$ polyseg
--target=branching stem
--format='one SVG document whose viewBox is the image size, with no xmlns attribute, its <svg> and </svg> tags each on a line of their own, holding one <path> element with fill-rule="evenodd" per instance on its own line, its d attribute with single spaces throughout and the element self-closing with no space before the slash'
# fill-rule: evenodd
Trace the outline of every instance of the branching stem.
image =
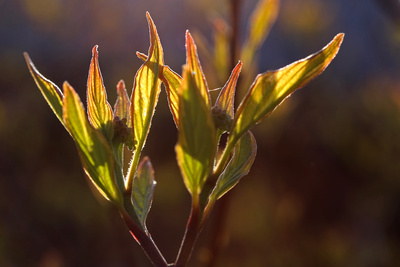
<svg viewBox="0 0 400 267">
<path fill-rule="evenodd" d="M 199 202 L 199 195 L 194 195 L 192 198 L 192 207 L 190 216 L 186 227 L 186 231 L 183 239 L 181 245 L 178 255 L 175 262 L 175 267 L 185 267 L 191 255 L 196 241 L 199 234 L 201 230 L 201 212 Z"/>
<path fill-rule="evenodd" d="M 147 233 L 137 225 L 125 210 L 120 212 L 122 217 L 124 221 L 128 227 L 132 235 L 142 248 L 147 256 L 153 264 L 154 266 L 159 267 L 167 267 L 168 265 L 165 259 L 152 239 L 149 233 Z"/>
</svg>

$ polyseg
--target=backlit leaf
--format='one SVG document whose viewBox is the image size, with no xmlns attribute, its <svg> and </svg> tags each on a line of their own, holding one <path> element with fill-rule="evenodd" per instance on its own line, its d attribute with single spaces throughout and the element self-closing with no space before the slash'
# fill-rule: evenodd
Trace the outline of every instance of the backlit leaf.
<svg viewBox="0 0 400 267">
<path fill-rule="evenodd" d="M 89 120 L 94 127 L 95 128 L 100 130 L 107 138 L 111 139 L 112 135 L 112 131 L 113 113 L 110 105 L 107 100 L 107 94 L 103 83 L 103 79 L 99 68 L 98 59 L 98 55 L 97 46 L 95 46 L 92 51 L 92 58 L 90 66 L 88 79 L 87 86 L 87 98 L 88 112 Z"/>
<path fill-rule="evenodd" d="M 131 101 L 131 117 L 133 128 L 133 133 L 136 143 L 134 159 L 132 163 L 131 170 L 135 169 L 139 160 L 140 153 L 144 146 L 151 124 L 152 117 L 153 117 L 158 100 L 161 88 L 161 81 L 159 78 L 163 69 L 163 53 L 159 38 L 153 21 L 148 13 L 146 13 L 149 25 L 150 37 L 150 42 L 149 55 L 147 59 L 137 72 L 135 78 Z M 133 173 L 131 173 L 129 179 L 133 179 Z"/>
<path fill-rule="evenodd" d="M 148 157 L 145 157 L 141 162 L 138 167 L 137 174 L 133 181 L 132 190 L 132 203 L 136 214 L 144 230 L 146 227 L 146 219 L 149 211 L 151 207 L 153 196 L 154 190 L 156 183 L 154 179 L 154 171 L 151 163 Z"/>
<path fill-rule="evenodd" d="M 164 83 L 167 95 L 170 110 L 173 116 L 174 121 L 178 129 L 179 128 L 178 109 L 178 91 L 180 87 L 182 78 L 176 73 L 169 67 L 169 66 L 165 65 L 163 67 L 163 71 L 161 77 L 163 83 Z M 144 61 L 146 61 L 148 57 L 144 54 L 139 52 L 137 52 L 137 56 Z"/>
<path fill-rule="evenodd" d="M 197 48 L 191 35 L 188 30 L 187 32 L 186 30 L 186 63 L 188 67 L 191 72 L 197 74 L 194 76 L 196 85 L 200 92 L 205 102 L 207 107 L 210 107 L 210 98 L 208 90 L 208 86 L 198 57 Z"/>
<path fill-rule="evenodd" d="M 186 64 L 183 70 L 183 77 L 181 87 L 179 91 L 179 129 L 178 142 L 175 147 L 178 163 L 186 186 L 189 192 L 194 196 L 199 194 L 207 178 L 212 170 L 216 148 L 216 136 L 215 129 L 210 109 L 205 102 L 200 90 L 197 85 L 195 76 L 202 74 L 192 72 Z"/>
<path fill-rule="evenodd" d="M 63 114 L 63 102 L 62 104 L 63 95 L 60 89 L 52 82 L 44 77 L 36 68 L 28 55 L 25 51 L 24 56 L 27 64 L 31 74 L 42 94 L 53 111 L 62 124 L 64 125 L 63 117 L 62 112 Z"/>
<path fill-rule="evenodd" d="M 343 40 L 344 34 L 338 34 L 328 45 L 318 52 L 305 58 L 280 69 L 273 71 L 268 71 L 263 74 L 258 75 L 239 107 L 236 113 L 232 135 L 229 139 L 229 142 L 234 142 L 251 127 L 270 114 L 282 101 L 296 90 L 302 87 L 317 76 L 326 68 L 336 55 Z"/>
<path fill-rule="evenodd" d="M 179 129 L 179 114 L 178 107 L 179 103 L 178 96 L 178 91 L 181 85 L 181 81 L 182 79 L 178 74 L 171 70 L 168 66 L 164 66 L 163 70 L 162 79 L 166 89 L 168 100 L 170 110 L 173 116 L 173 118 L 177 128 Z"/>
<path fill-rule="evenodd" d="M 65 96 L 63 102 L 63 117 L 67 128 L 75 141 L 85 172 L 105 198 L 120 206 L 122 197 L 115 183 L 114 164 L 112 149 L 103 135 L 90 124 L 86 116 L 85 111 L 78 95 L 72 87 L 66 82 L 65 82 L 63 87 Z"/>
<path fill-rule="evenodd" d="M 279 8 L 279 0 L 259 0 L 259 1 L 251 16 L 250 21 L 248 25 L 248 35 L 243 48 L 241 58 L 245 64 L 250 64 L 256 51 L 259 49 L 268 35 L 272 26 L 276 20 L 278 14 Z"/>
<path fill-rule="evenodd" d="M 234 149 L 234 153 L 232 158 L 218 179 L 215 187 L 212 192 L 210 196 L 210 200 L 213 201 L 221 197 L 238 183 L 243 176 L 247 175 L 254 161 L 256 155 L 257 147 L 255 139 L 251 132 L 247 131 L 239 140 L 236 145 Z"/>
<path fill-rule="evenodd" d="M 220 109 L 225 111 L 226 113 L 227 114 L 233 118 L 234 114 L 234 104 L 235 92 L 237 83 L 241 69 L 243 63 L 239 62 L 234 69 L 231 74 L 231 75 L 226 83 L 222 89 L 216 101 L 215 106 L 219 107 Z"/>
</svg>

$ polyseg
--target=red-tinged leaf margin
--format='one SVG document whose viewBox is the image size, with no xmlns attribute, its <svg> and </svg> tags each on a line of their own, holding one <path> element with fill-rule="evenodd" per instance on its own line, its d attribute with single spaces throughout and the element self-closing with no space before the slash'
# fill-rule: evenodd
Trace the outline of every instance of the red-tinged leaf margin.
<svg viewBox="0 0 400 267">
<path fill-rule="evenodd" d="M 83 167 L 86 174 L 94 184 L 102 195 L 107 199 L 121 208 L 122 202 L 122 196 L 116 185 L 114 169 L 114 163 L 112 150 L 108 142 L 103 135 L 90 124 L 88 120 L 82 103 L 78 95 L 72 87 L 66 82 L 65 82 L 63 87 L 65 96 L 63 100 L 63 118 L 67 129 L 68 129 L 76 144 Z"/>
<path fill-rule="evenodd" d="M 211 104 L 208 86 L 200 63 L 197 51 L 197 48 L 193 39 L 189 31 L 187 29 L 186 34 L 186 63 L 189 69 L 192 73 L 196 73 L 195 77 L 195 81 L 197 86 L 199 89 L 201 94 L 205 101 L 206 105 L 210 108 Z"/>
<path fill-rule="evenodd" d="M 161 89 L 161 79 L 159 79 L 162 73 L 164 64 L 163 51 L 159 38 L 156 27 L 149 13 L 147 11 L 146 16 L 149 24 L 150 42 L 149 55 L 147 59 L 137 72 L 135 78 L 134 86 L 131 98 L 131 118 L 133 129 L 133 133 L 136 144 L 134 153 L 134 157 L 131 163 L 127 177 L 126 190 L 130 193 L 133 180 L 139 160 L 141 152 L 143 148 L 150 129 L 151 123 L 159 97 Z"/>
<path fill-rule="evenodd" d="M 232 119 L 234 116 L 234 101 L 237 82 L 239 77 L 242 66 L 242 62 L 239 61 L 238 63 L 232 71 L 232 72 L 228 80 L 222 89 L 216 101 L 215 106 L 219 107 L 222 111 L 223 109 Z"/>
<path fill-rule="evenodd" d="M 92 50 L 92 58 L 89 71 L 87 86 L 87 99 L 88 115 L 90 123 L 95 127 L 93 128 L 99 129 L 108 139 L 112 139 L 113 121 L 113 114 L 112 109 L 110 105 L 107 100 L 107 95 L 102 76 L 99 66 L 98 59 L 98 46 L 96 45 Z"/>
<path fill-rule="evenodd" d="M 126 118 L 127 120 L 127 127 L 131 127 L 130 109 L 131 103 L 129 98 L 127 92 L 124 81 L 120 80 L 117 85 L 117 98 L 116 102 L 114 106 L 114 115 L 115 117 L 119 117 L 121 119 Z"/>
</svg>

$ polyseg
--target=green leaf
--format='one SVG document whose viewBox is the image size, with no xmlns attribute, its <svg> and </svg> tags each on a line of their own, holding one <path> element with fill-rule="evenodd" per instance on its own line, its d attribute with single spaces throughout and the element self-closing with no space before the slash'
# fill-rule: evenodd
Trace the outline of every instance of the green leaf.
<svg viewBox="0 0 400 267">
<path fill-rule="evenodd" d="M 257 147 L 255 139 L 251 132 L 247 131 L 239 140 L 235 146 L 234 153 L 232 158 L 229 162 L 225 169 L 219 177 L 215 186 L 210 196 L 210 201 L 214 201 L 220 198 L 237 184 L 243 176 L 247 175 L 254 161 L 256 155 Z"/>
<path fill-rule="evenodd" d="M 131 103 L 128 96 L 126 89 L 125 84 L 123 80 L 120 80 L 118 84 L 117 85 L 117 98 L 116 102 L 114 106 L 114 115 L 115 117 L 119 117 L 121 119 L 125 118 L 127 121 L 127 126 L 129 127 L 133 127 L 131 126 L 130 109 Z"/>
<path fill-rule="evenodd" d="M 27 64 L 31 74 L 42 94 L 53 111 L 62 124 L 65 126 L 63 119 L 63 102 L 62 104 L 63 95 L 60 89 L 52 82 L 44 77 L 36 68 L 28 55 L 25 51 L 24 56 Z"/>
<path fill-rule="evenodd" d="M 210 102 L 210 97 L 207 83 L 198 57 L 197 48 L 191 35 L 188 30 L 187 32 L 186 30 L 186 63 L 190 71 L 195 74 L 194 79 L 195 77 L 195 82 L 198 89 L 205 102 L 207 107 L 211 106 Z"/>
<path fill-rule="evenodd" d="M 145 157 L 138 166 L 137 175 L 134 179 L 132 190 L 132 203 L 136 214 L 140 222 L 143 229 L 146 229 L 146 219 L 152 204 L 154 190 L 156 183 L 154 179 L 154 171 L 151 163 L 148 157 Z"/>
<path fill-rule="evenodd" d="M 114 164 L 112 149 L 102 133 L 94 128 L 89 122 L 81 101 L 78 95 L 72 87 L 65 81 L 63 88 L 64 90 L 63 113 L 63 117 L 67 128 L 75 141 L 85 172 L 92 181 L 103 196 L 110 201 L 117 205 L 121 205 L 122 201 L 122 197 L 115 183 Z"/>
<path fill-rule="evenodd" d="M 175 148 L 178 162 L 186 187 L 192 196 L 196 196 L 200 193 L 204 183 L 212 170 L 216 151 L 216 134 L 210 108 L 208 107 L 202 94 L 196 83 L 196 75 L 202 75 L 199 73 L 193 73 L 186 64 L 183 69 L 183 77 L 181 87 L 179 93 L 179 129 L 178 142 Z"/>
<path fill-rule="evenodd" d="M 260 47 L 263 43 L 268 35 L 272 26 L 276 20 L 278 14 L 279 8 L 279 0 L 260 0 L 251 16 L 247 31 L 248 35 L 242 50 L 241 58 L 245 65 L 251 64 L 255 53 Z"/>
<path fill-rule="evenodd" d="M 100 130 L 108 139 L 112 139 L 112 131 L 113 113 L 110 105 L 107 100 L 107 94 L 103 83 L 103 79 L 99 68 L 98 59 L 98 52 L 97 50 L 98 46 L 95 46 L 92 51 L 92 58 L 90 66 L 88 79 L 87 86 L 87 98 L 88 112 L 89 120 L 94 127 L 95 128 Z"/>
<path fill-rule="evenodd" d="M 239 107 L 236 113 L 232 133 L 232 135 L 227 142 L 231 143 L 237 142 L 238 138 L 253 126 L 271 113 L 287 97 L 296 90 L 304 86 L 309 82 L 320 74 L 330 63 L 337 54 L 343 40 L 344 34 L 338 34 L 328 45 L 318 52 L 308 57 L 293 63 L 283 68 L 273 71 L 268 71 L 263 74 L 258 75 Z"/>
<path fill-rule="evenodd" d="M 136 74 L 134 84 L 131 100 L 131 117 L 133 128 L 133 134 L 135 142 L 135 146 L 134 157 L 132 161 L 128 175 L 127 186 L 128 191 L 133 179 L 139 159 L 150 129 L 151 123 L 159 97 L 161 89 L 161 79 L 159 79 L 162 73 L 164 63 L 163 52 L 156 28 L 152 19 L 151 18 L 149 13 L 146 13 L 149 26 L 150 40 L 149 56 L 145 62 L 139 69 Z"/>
</svg>

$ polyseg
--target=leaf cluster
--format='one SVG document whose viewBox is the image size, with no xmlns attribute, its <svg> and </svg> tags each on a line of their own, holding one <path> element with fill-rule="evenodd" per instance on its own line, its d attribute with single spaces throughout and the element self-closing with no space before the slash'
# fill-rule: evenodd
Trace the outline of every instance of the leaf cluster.
<svg viewBox="0 0 400 267">
<path fill-rule="evenodd" d="M 136 73 L 131 96 L 128 96 L 124 82 L 120 81 L 117 86 L 117 100 L 113 109 L 109 103 L 98 61 L 98 46 L 93 47 L 87 86 L 87 113 L 77 93 L 69 83 L 64 82 L 62 91 L 36 69 L 26 52 L 25 56 L 28 67 L 36 83 L 52 110 L 74 140 L 85 172 L 101 194 L 118 208 L 133 235 L 156 265 L 166 266 L 165 260 L 154 244 L 146 227 L 146 219 L 151 207 L 155 186 L 154 170 L 148 157 L 140 158 L 147 139 L 161 90 L 161 83 L 165 86 L 170 110 L 178 132 L 178 141 L 175 147 L 176 157 L 184 183 L 192 198 L 192 222 L 196 218 L 194 229 L 188 223 L 187 234 L 192 230 L 197 235 L 216 201 L 234 187 L 242 177 L 248 174 L 255 158 L 257 149 L 256 141 L 249 129 L 266 117 L 290 95 L 316 77 L 326 68 L 336 55 L 343 39 L 343 34 L 337 35 L 330 43 L 317 53 L 275 71 L 268 71 L 257 76 L 236 110 L 234 104 L 236 87 L 243 64 L 239 61 L 232 71 L 228 80 L 222 88 L 216 101 L 212 103 L 209 87 L 200 62 L 195 42 L 189 31 L 186 32 L 186 62 L 180 75 L 170 69 L 164 62 L 164 54 L 154 22 L 147 12 L 150 36 L 150 46 L 147 54 L 137 53 L 144 62 Z M 250 61 L 257 48 L 263 41 L 276 14 L 277 1 L 260 1 L 260 6 L 252 17 L 251 30 L 243 51 L 245 62 Z M 124 148 L 133 149 L 133 155 L 128 169 L 124 170 Z M 228 136 L 226 146 L 220 145 L 220 137 L 224 132 Z M 176 265 L 185 261 L 181 248 Z"/>
</svg>

